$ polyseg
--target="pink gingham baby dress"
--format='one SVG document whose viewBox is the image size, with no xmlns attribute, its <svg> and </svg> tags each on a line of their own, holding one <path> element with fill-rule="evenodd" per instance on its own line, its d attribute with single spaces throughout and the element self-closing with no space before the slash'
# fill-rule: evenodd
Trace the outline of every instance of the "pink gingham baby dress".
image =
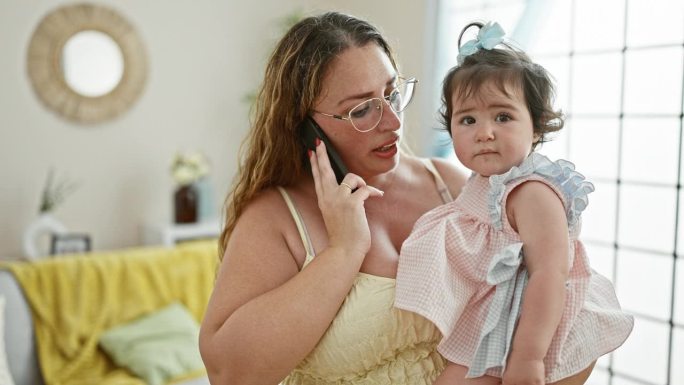
<svg viewBox="0 0 684 385">
<path fill-rule="evenodd" d="M 575 170 L 572 163 L 562 160 L 552 162 L 544 156 L 533 152 L 518 166 L 501 175 L 494 175 L 488 178 L 473 174 L 456 200 L 431 210 L 417 221 L 411 234 L 402 246 L 396 282 L 396 307 L 418 313 L 434 323 L 443 335 L 437 350 L 449 361 L 469 367 L 468 377 L 478 377 L 484 374 L 501 377 L 520 309 L 527 277 L 522 258 L 522 241 L 508 222 L 505 207 L 508 194 L 521 183 L 532 180 L 542 182 L 551 187 L 562 200 L 568 217 L 571 267 L 566 286 L 565 309 L 544 361 L 547 383 L 554 382 L 580 372 L 602 355 L 614 350 L 625 341 L 633 326 L 633 318 L 621 310 L 611 282 L 590 268 L 584 247 L 578 239 L 581 225 L 580 216 L 588 204 L 587 194 L 593 191 L 593 185 Z"/>
</svg>

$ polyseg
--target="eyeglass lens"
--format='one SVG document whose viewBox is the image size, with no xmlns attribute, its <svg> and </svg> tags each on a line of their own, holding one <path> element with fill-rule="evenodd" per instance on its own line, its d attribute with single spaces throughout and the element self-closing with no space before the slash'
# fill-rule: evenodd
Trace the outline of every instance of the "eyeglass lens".
<svg viewBox="0 0 684 385">
<path fill-rule="evenodd" d="M 366 101 L 353 108 L 349 113 L 352 123 L 357 130 L 362 132 L 369 131 L 376 127 L 382 118 L 384 101 L 379 98 L 374 98 Z M 385 99 L 388 100 L 390 106 L 394 112 L 399 113 L 404 110 L 412 99 L 414 86 L 414 82 L 405 82 L 396 87 Z"/>
</svg>

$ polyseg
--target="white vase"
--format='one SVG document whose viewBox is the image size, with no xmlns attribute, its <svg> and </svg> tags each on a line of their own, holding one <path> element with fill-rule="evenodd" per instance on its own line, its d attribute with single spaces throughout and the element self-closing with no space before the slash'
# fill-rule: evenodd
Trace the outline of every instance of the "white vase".
<svg viewBox="0 0 684 385">
<path fill-rule="evenodd" d="M 47 236 L 54 234 L 63 234 L 67 232 L 67 228 L 49 212 L 45 212 L 40 214 L 38 218 L 29 224 L 29 225 L 25 230 L 23 236 L 23 247 L 25 256 L 30 260 L 35 260 L 41 257 L 49 254 L 49 250 L 41 249 L 41 240 Z"/>
<path fill-rule="evenodd" d="M 195 182 L 195 186 L 198 192 L 198 222 L 205 222 L 210 221 L 216 218 L 217 214 L 215 211 L 213 200 L 214 197 L 211 182 L 208 177 L 205 177 Z"/>
</svg>

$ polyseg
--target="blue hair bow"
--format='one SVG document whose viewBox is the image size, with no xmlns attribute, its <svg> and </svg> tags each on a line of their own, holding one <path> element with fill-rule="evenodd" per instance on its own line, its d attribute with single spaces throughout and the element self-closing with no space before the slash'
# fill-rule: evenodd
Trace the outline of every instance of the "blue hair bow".
<svg viewBox="0 0 684 385">
<path fill-rule="evenodd" d="M 505 33 L 501 26 L 497 23 L 488 22 L 488 23 L 481 27 L 476 38 L 468 41 L 466 43 L 459 47 L 459 53 L 457 57 L 458 64 L 462 64 L 464 58 L 477 52 L 481 49 L 491 50 L 497 45 L 503 42 Z"/>
</svg>

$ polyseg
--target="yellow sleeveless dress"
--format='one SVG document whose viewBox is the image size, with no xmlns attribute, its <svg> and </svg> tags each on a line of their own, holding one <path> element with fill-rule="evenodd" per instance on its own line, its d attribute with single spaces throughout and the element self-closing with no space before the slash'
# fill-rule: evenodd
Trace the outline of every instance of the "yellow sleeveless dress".
<svg viewBox="0 0 684 385">
<path fill-rule="evenodd" d="M 445 361 L 435 349 L 441 338 L 439 330 L 429 321 L 415 313 L 394 308 L 395 279 L 359 273 L 347 296 L 332 323 L 315 348 L 290 374 L 281 385 L 336 384 L 432 384 L 445 366 Z M 286 191 L 279 187 L 293 217 L 307 253 L 304 268 L 313 259 L 315 254 L 303 220 Z M 425 159 L 426 166 L 434 176 L 438 190 L 446 203 L 452 200 L 447 188 L 431 162 Z"/>
</svg>

